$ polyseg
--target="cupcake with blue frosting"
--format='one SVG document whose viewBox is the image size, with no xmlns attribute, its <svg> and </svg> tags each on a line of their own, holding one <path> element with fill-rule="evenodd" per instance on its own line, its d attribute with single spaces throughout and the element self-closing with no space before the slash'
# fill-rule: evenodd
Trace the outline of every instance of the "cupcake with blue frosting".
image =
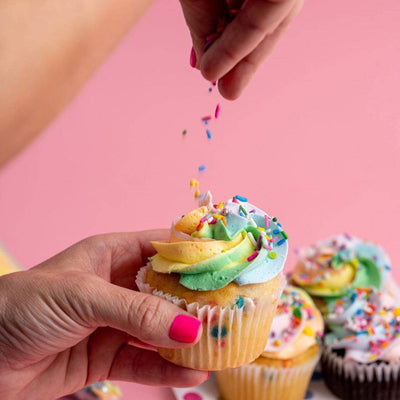
<svg viewBox="0 0 400 400">
<path fill-rule="evenodd" d="M 288 250 L 287 236 L 277 218 L 272 217 L 250 203 L 243 196 L 235 196 L 227 201 L 214 204 L 210 192 L 201 200 L 200 207 L 175 220 L 172 226 L 169 240 L 152 242 L 157 253 L 138 274 L 137 283 L 139 290 L 157 295 L 168 300 L 181 307 L 203 322 L 203 335 L 199 342 L 190 348 L 180 349 L 158 349 L 161 356 L 179 365 L 202 370 L 217 370 L 236 367 L 251 362 L 261 354 L 265 347 L 273 317 L 285 282 L 283 270 Z"/>
</svg>

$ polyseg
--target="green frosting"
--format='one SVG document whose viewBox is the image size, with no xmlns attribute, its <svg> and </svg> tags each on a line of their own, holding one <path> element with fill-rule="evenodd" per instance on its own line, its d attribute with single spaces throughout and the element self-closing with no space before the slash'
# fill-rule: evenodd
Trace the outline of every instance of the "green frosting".
<svg viewBox="0 0 400 400">
<path fill-rule="evenodd" d="M 358 257 L 357 259 L 359 263 L 357 267 L 357 273 L 353 282 L 351 286 L 355 288 L 360 287 L 362 288 L 367 287 L 372 287 L 380 289 L 382 285 L 382 275 L 376 263 L 370 259 L 366 258 Z"/>
<path fill-rule="evenodd" d="M 216 290 L 222 288 L 232 281 L 247 269 L 251 267 L 255 269 L 258 265 L 258 263 L 264 263 L 268 252 L 263 248 L 261 248 L 257 257 L 254 261 L 250 262 L 247 259 L 248 249 L 244 253 L 245 257 L 243 261 L 243 252 L 239 252 L 242 254 L 237 254 L 237 259 L 241 259 L 242 262 L 238 261 L 230 264 L 228 260 L 224 265 L 230 265 L 227 267 L 223 268 L 198 274 L 188 275 L 181 274 L 180 283 L 191 290 Z M 246 241 L 250 244 L 252 250 L 251 240 L 246 237 L 241 244 Z"/>
<path fill-rule="evenodd" d="M 235 264 L 242 261 L 246 258 L 248 254 L 254 251 L 253 246 L 250 240 L 247 235 L 238 245 L 231 249 L 220 254 L 214 256 L 210 258 L 191 265 L 190 266 L 187 271 L 181 271 L 182 277 L 187 276 L 193 275 L 195 277 L 204 273 L 212 272 L 224 269 L 226 270 L 225 266 Z"/>
</svg>

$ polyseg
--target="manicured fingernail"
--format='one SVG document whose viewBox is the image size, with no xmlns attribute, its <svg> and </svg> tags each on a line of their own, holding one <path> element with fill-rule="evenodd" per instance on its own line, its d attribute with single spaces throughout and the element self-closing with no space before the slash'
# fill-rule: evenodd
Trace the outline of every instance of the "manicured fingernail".
<svg viewBox="0 0 400 400">
<path fill-rule="evenodd" d="M 197 61 L 196 53 L 195 52 L 194 48 L 192 47 L 190 55 L 190 63 L 191 67 L 195 68 Z"/>
<path fill-rule="evenodd" d="M 169 332 L 169 337 L 173 340 L 184 343 L 194 343 L 198 335 L 201 326 L 201 322 L 195 318 L 183 315 L 176 316 L 171 325 Z"/>
</svg>

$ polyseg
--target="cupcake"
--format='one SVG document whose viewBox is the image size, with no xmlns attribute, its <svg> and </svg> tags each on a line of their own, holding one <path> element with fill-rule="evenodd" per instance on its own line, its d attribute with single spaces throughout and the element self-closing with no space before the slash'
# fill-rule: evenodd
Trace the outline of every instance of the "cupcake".
<svg viewBox="0 0 400 400">
<path fill-rule="evenodd" d="M 219 389 L 224 400 L 303 400 L 314 369 L 319 359 L 319 345 L 323 331 L 323 321 L 320 313 L 309 296 L 301 289 L 289 286 L 284 289 L 278 306 L 277 313 L 274 318 L 266 347 L 262 355 L 252 363 L 238 368 L 216 372 L 216 377 Z"/>
<path fill-rule="evenodd" d="M 341 234 L 322 241 L 313 246 L 300 250 L 298 255 L 298 259 L 291 276 L 292 283 L 301 287 L 313 296 L 318 306 L 323 307 L 324 299 L 332 297 L 338 297 L 346 293 L 348 289 L 358 287 L 372 287 L 381 290 L 391 269 L 389 258 L 381 247 L 369 241 L 365 241 L 345 234 Z"/>
<path fill-rule="evenodd" d="M 400 308 L 394 306 L 394 298 L 375 289 L 352 289 L 344 297 L 328 302 L 326 321 L 329 331 L 324 338 L 324 347 L 321 359 L 322 373 L 328 388 L 341 399 L 347 400 L 354 399 L 372 400 L 387 399 L 400 399 Z"/>
<path fill-rule="evenodd" d="M 251 362 L 261 354 L 266 344 L 270 327 L 285 281 L 282 270 L 287 256 L 288 247 L 287 236 L 279 222 L 248 202 L 244 197 L 236 196 L 223 203 L 213 204 L 211 194 L 207 192 L 199 207 L 173 222 L 169 240 L 152 243 L 157 252 L 139 272 L 136 280 L 139 290 L 156 295 L 168 300 L 184 309 L 200 320 L 203 326 L 203 333 L 199 342 L 190 348 L 180 349 L 159 348 L 159 352 L 162 357 L 178 365 L 203 370 L 217 370 L 236 367 Z"/>
</svg>

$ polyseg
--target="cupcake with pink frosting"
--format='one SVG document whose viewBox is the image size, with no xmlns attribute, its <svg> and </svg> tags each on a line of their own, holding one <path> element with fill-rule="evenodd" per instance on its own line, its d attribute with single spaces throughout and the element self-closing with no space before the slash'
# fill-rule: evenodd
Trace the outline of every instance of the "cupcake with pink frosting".
<svg viewBox="0 0 400 400">
<path fill-rule="evenodd" d="M 277 313 L 274 317 L 268 341 L 262 355 L 250 364 L 238 368 L 216 372 L 216 377 L 219 389 L 224 400 L 302 400 L 305 394 L 314 369 L 319 359 L 321 338 L 323 333 L 323 320 L 320 313 L 309 296 L 301 289 L 290 286 L 287 286 L 284 290 L 279 303 Z"/>
<path fill-rule="evenodd" d="M 324 348 L 321 360 L 322 371 L 327 385 L 331 391 L 341 399 L 347 400 L 354 399 L 372 400 L 387 399 L 400 399 L 400 307 L 396 306 L 394 298 L 390 295 L 372 288 L 366 289 L 351 289 L 346 295 L 328 303 L 326 321 L 329 332 L 324 339 Z"/>
</svg>

